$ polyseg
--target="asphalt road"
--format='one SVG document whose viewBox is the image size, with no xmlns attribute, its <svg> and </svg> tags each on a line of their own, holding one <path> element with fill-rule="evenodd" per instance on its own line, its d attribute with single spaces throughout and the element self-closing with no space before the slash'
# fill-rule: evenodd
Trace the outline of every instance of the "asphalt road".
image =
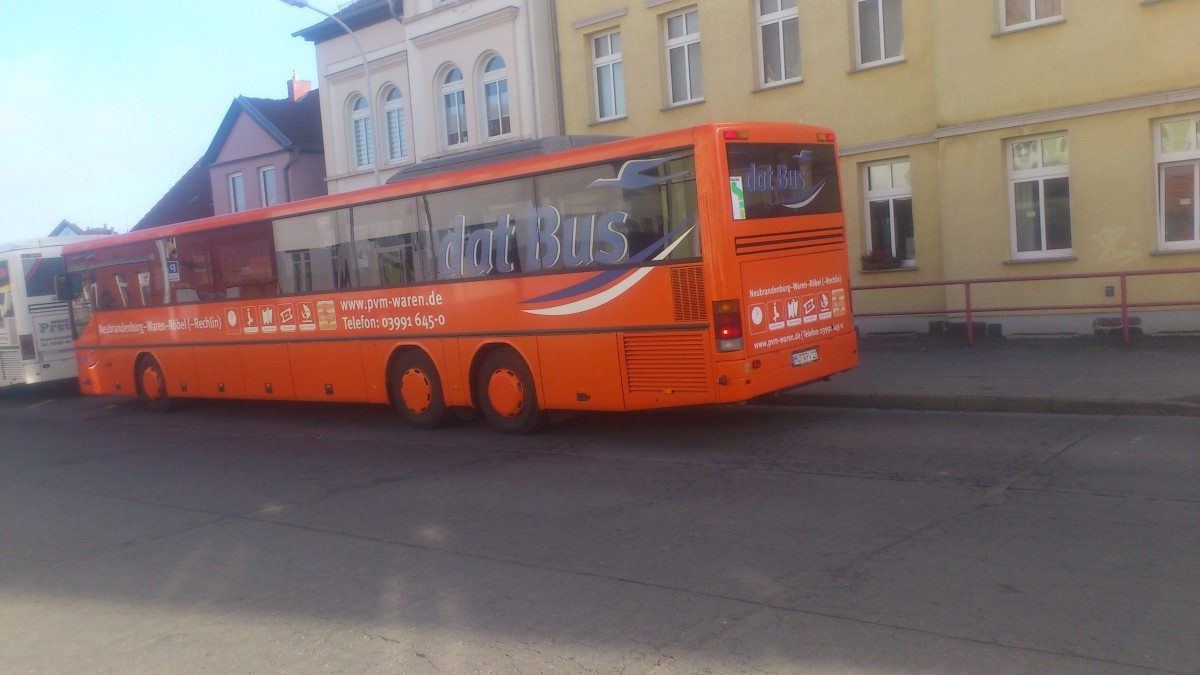
<svg viewBox="0 0 1200 675">
<path fill-rule="evenodd" d="M 167 414 L 146 411 L 130 400 L 81 398 L 62 391 L 0 392 L 0 656 L 4 672 L 805 673 L 1200 673 L 1200 419 L 946 413 L 743 406 L 566 419 L 533 437 L 500 437 L 478 422 L 436 432 L 409 432 L 384 408 L 204 402 Z"/>
</svg>

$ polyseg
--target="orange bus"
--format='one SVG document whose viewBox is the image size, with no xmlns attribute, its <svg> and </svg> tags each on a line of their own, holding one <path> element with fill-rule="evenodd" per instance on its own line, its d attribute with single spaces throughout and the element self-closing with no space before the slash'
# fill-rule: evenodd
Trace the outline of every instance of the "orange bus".
<svg viewBox="0 0 1200 675">
<path fill-rule="evenodd" d="M 500 430 L 521 434 L 536 429 L 550 410 L 628 410 L 745 401 L 828 377 L 857 365 L 857 342 L 851 319 L 848 260 L 834 134 L 827 129 L 775 123 L 714 124 L 631 139 L 568 137 L 515 144 L 413 166 L 382 186 L 146 230 L 69 246 L 63 295 L 70 296 L 81 390 L 88 394 L 140 395 L 158 407 L 187 397 L 390 403 L 413 427 L 433 428 L 474 409 Z"/>
</svg>

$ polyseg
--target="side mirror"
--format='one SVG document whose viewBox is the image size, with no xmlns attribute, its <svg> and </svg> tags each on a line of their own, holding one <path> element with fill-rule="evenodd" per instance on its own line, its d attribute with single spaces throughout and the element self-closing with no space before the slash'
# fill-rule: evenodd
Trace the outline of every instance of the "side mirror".
<svg viewBox="0 0 1200 675">
<path fill-rule="evenodd" d="M 55 294 L 57 299 L 61 301 L 72 301 L 81 297 L 83 290 L 83 280 L 80 275 L 69 273 L 55 277 Z"/>
</svg>

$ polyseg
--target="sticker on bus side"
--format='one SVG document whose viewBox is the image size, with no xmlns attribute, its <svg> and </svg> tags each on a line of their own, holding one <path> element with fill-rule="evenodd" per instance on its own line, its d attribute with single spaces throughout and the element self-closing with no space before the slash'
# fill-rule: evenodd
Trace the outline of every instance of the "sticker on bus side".
<svg viewBox="0 0 1200 675">
<path fill-rule="evenodd" d="M 733 220 L 738 221 L 745 220 L 747 216 L 746 214 L 745 195 L 743 187 L 742 177 L 738 176 L 730 176 L 730 189 L 733 211 Z"/>
</svg>

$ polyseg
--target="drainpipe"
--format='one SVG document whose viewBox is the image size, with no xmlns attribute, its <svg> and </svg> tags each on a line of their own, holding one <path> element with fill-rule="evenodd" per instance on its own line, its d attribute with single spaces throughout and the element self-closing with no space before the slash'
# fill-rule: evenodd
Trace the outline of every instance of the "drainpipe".
<svg viewBox="0 0 1200 675">
<path fill-rule="evenodd" d="M 291 151 L 292 158 L 286 163 L 283 169 L 283 173 L 285 192 L 285 202 L 292 202 L 292 195 L 290 175 L 290 168 L 300 159 L 301 153 L 299 148 L 293 147 Z"/>
<path fill-rule="evenodd" d="M 556 0 L 549 0 L 549 4 L 551 28 L 553 63 L 556 85 L 556 94 L 558 125 L 558 135 L 566 134 L 564 103 L 561 68 L 561 58 L 557 22 Z"/>
</svg>

